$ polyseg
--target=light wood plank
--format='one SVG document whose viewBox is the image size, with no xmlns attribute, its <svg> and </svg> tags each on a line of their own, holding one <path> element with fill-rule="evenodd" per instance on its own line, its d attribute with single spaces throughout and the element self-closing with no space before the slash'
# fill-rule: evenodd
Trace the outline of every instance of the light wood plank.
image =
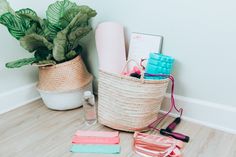
<svg viewBox="0 0 236 157">
<path fill-rule="evenodd" d="M 81 108 L 69 111 L 53 111 L 46 108 L 43 104 L 41 100 L 35 102 L 4 114 L 0 115 L 0 156 L 5 157 L 74 157 L 78 156 L 83 157 L 115 157 L 119 156 L 124 157 L 137 157 L 137 155 L 132 151 L 133 137 L 132 133 L 121 132 L 120 136 L 121 140 L 121 154 L 117 155 L 91 154 L 74 154 L 69 151 L 71 146 L 71 138 L 77 130 L 112 130 L 99 124 L 92 126 L 85 125 L 83 121 L 82 110 Z M 191 141 L 187 144 L 183 150 L 184 156 L 189 157 L 236 157 L 236 135 L 226 133 L 193 123 L 182 121 L 180 125 L 177 127 L 176 132 L 180 132 L 188 135 L 191 137 Z M 169 117 L 159 126 L 165 128 L 174 118 Z M 150 131 L 149 134 L 156 134 L 156 131 Z"/>
</svg>

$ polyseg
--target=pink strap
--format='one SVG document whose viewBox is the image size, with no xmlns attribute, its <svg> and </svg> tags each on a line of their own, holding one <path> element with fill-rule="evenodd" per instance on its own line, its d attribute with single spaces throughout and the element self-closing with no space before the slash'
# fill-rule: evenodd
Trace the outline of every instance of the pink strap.
<svg viewBox="0 0 236 157">
<path fill-rule="evenodd" d="M 180 117 L 181 117 L 183 113 L 183 109 L 181 108 L 178 109 L 175 103 L 174 94 L 174 88 L 175 84 L 174 77 L 172 75 L 156 74 L 149 74 L 145 73 L 145 76 L 159 76 L 168 77 L 171 81 L 172 82 L 171 89 L 171 105 L 169 111 L 162 116 L 157 118 L 155 121 L 148 125 L 148 127 L 158 131 L 160 131 L 160 129 L 157 129 L 156 126 L 171 113 L 174 108 L 179 114 L 180 112 Z"/>
<path fill-rule="evenodd" d="M 182 155 L 179 149 L 177 148 L 175 148 L 171 153 L 169 156 L 170 157 L 182 157 Z"/>
<path fill-rule="evenodd" d="M 184 142 L 178 141 L 170 137 L 165 137 L 157 135 L 151 135 L 143 133 L 136 132 L 134 135 L 134 149 L 137 153 L 141 155 L 145 155 L 157 157 L 168 157 L 166 156 L 173 157 L 181 157 L 181 153 L 179 149 L 179 147 L 182 148 Z"/>
<path fill-rule="evenodd" d="M 131 73 L 136 73 L 140 75 L 141 75 L 141 70 L 138 68 L 140 67 L 134 66 L 132 70 L 127 72 L 122 72 L 123 76 L 124 75 L 130 76 Z"/>
<path fill-rule="evenodd" d="M 176 140 L 176 146 L 180 149 L 182 149 L 184 146 L 184 142 L 180 141 L 181 140 Z"/>
<path fill-rule="evenodd" d="M 77 144 L 117 144 L 121 141 L 120 140 L 118 136 L 116 137 L 84 137 L 74 136 L 72 139 L 72 143 Z"/>
</svg>

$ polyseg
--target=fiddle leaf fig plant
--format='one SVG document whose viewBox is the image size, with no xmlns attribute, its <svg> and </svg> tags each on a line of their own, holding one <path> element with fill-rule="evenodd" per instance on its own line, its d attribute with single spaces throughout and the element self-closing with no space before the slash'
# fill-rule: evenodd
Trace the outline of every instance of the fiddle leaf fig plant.
<svg viewBox="0 0 236 157">
<path fill-rule="evenodd" d="M 46 18 L 43 19 L 39 17 L 35 11 L 29 8 L 26 8 L 15 11 L 10 7 L 9 3 L 5 0 L 0 0 L 0 24 L 6 26 L 9 32 L 15 39 L 19 40 L 20 44 L 24 49 L 33 54 L 32 58 L 26 58 L 11 62 L 7 63 L 5 67 L 12 68 L 18 68 L 27 65 L 32 64 L 40 66 L 45 66 L 52 65 L 64 62 L 72 59 L 79 55 L 82 50 L 82 48 L 80 44 L 80 40 L 89 33 L 92 29 L 89 23 L 90 19 L 96 16 L 96 11 L 87 6 L 81 6 L 74 3 L 69 0 L 63 0 L 50 4 L 46 12 Z"/>
</svg>

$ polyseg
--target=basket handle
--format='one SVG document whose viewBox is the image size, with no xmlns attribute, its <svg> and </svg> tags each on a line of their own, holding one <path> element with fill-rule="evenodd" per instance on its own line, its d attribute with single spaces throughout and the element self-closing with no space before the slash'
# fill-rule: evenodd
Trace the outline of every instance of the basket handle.
<svg viewBox="0 0 236 157">
<path fill-rule="evenodd" d="M 144 81 L 144 71 L 142 67 L 142 65 L 141 67 L 139 63 L 138 65 L 138 62 L 133 59 L 129 59 L 131 60 L 126 61 L 126 63 L 122 70 L 122 75 L 124 72 L 126 68 L 127 70 L 127 67 L 131 61 L 135 63 L 138 68 L 139 68 L 141 72 L 141 76 L 140 79 L 143 83 Z"/>
</svg>

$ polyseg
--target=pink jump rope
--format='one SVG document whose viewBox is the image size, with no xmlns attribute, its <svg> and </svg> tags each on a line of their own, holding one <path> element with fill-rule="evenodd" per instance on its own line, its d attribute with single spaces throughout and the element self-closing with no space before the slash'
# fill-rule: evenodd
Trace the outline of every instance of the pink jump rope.
<svg viewBox="0 0 236 157">
<path fill-rule="evenodd" d="M 171 81 L 171 106 L 168 112 L 162 116 L 158 118 L 152 123 L 149 125 L 148 126 L 148 127 L 157 131 L 160 131 L 161 134 L 166 136 L 170 136 L 176 139 L 186 142 L 188 142 L 190 138 L 187 136 L 186 135 L 175 132 L 172 131 L 176 128 L 176 126 L 181 122 L 181 118 L 183 113 L 183 109 L 181 108 L 178 109 L 176 106 L 175 101 L 174 94 L 175 80 L 173 76 L 172 75 L 158 74 L 151 74 L 145 73 L 144 76 L 150 76 L 155 77 L 159 76 L 169 78 Z M 180 114 L 178 118 L 175 119 L 172 123 L 168 125 L 166 129 L 159 129 L 154 126 L 156 126 L 170 114 L 173 109 L 174 109 Z M 144 67 L 142 63 L 147 59 L 141 59 L 140 66 L 141 66 L 144 71 L 145 69 L 145 65 Z"/>
<path fill-rule="evenodd" d="M 175 132 L 173 132 L 173 131 L 177 125 L 181 122 L 182 112 L 183 114 L 183 109 L 181 108 L 178 109 L 176 106 L 174 96 L 174 77 L 172 75 L 156 74 L 148 74 L 146 73 L 143 75 L 148 76 L 153 76 L 153 77 L 157 76 L 166 77 L 170 79 L 172 84 L 171 89 L 171 106 L 168 112 L 162 116 L 158 118 L 152 123 L 149 125 L 148 126 L 148 127 L 157 131 L 160 131 L 161 134 L 166 136 L 170 136 L 176 139 L 186 142 L 188 142 L 190 138 L 187 136 L 186 135 Z M 154 126 L 157 126 L 163 120 L 168 116 L 173 109 L 174 108 L 179 114 L 180 112 L 180 116 L 177 118 L 170 124 L 168 126 L 166 129 L 159 129 Z"/>
<path fill-rule="evenodd" d="M 183 134 L 178 133 L 173 131 L 176 127 L 181 121 L 181 118 L 183 113 L 183 109 L 181 108 L 178 109 L 176 106 L 174 96 L 174 78 L 172 75 L 160 74 L 154 74 L 144 73 L 144 76 L 159 77 L 163 77 L 168 78 L 170 79 L 172 84 L 171 89 L 171 106 L 168 112 L 162 116 L 158 118 L 152 123 L 147 127 L 161 132 L 160 133 L 165 136 L 170 136 L 176 139 L 186 142 L 187 142 L 191 139 L 189 137 Z M 168 126 L 166 129 L 159 129 L 154 126 L 156 126 L 170 114 L 173 109 L 173 108 L 181 115 L 177 118 L 170 124 Z M 132 71 L 129 73 L 123 73 L 126 75 L 131 75 L 129 76 L 140 78 L 141 76 L 141 71 L 138 67 L 134 67 Z M 147 60 L 145 59 L 141 59 L 140 65 L 143 71 L 144 69 L 145 71 L 145 66 L 142 65 L 143 61 Z"/>
</svg>

